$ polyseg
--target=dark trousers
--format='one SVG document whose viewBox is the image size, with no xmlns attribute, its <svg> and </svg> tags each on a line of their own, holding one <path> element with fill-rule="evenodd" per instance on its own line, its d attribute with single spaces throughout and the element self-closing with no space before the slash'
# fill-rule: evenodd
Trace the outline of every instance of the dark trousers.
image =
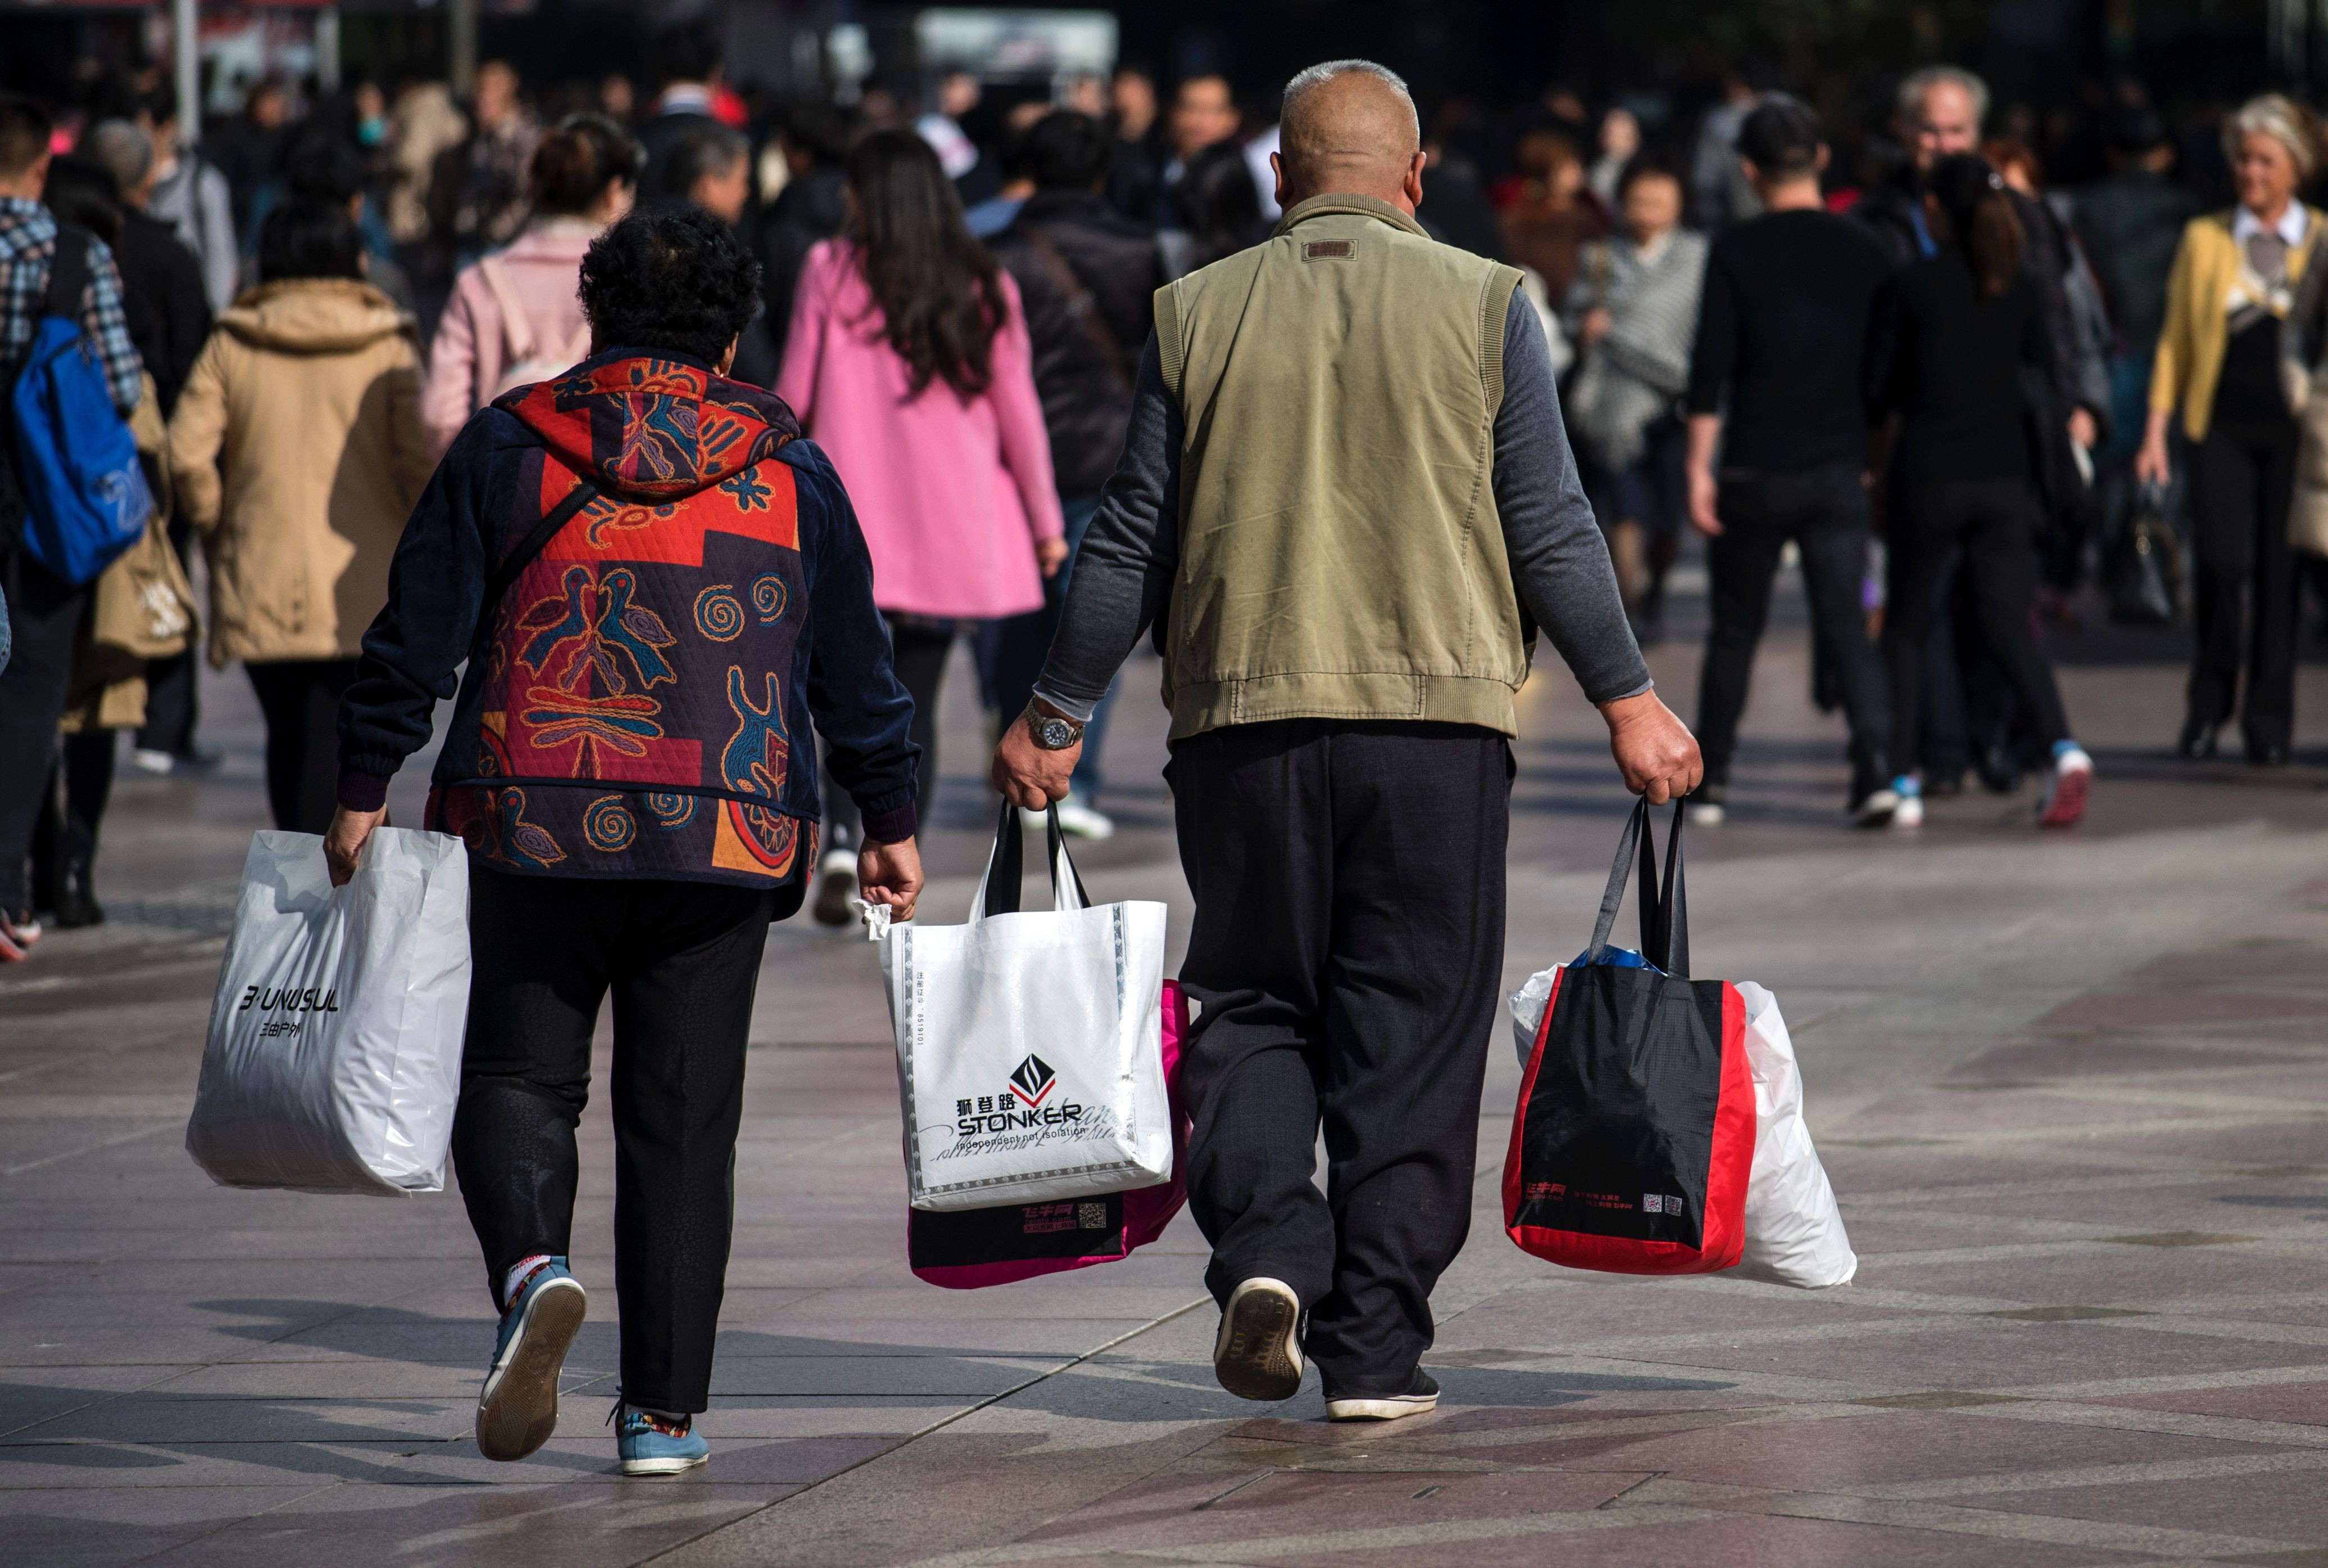
<svg viewBox="0 0 2328 1568">
<path fill-rule="evenodd" d="M 937 741 L 939 705 L 945 670 L 955 636 L 957 623 L 884 612 L 891 643 L 894 671 L 914 702 L 908 737 L 921 748 L 917 777 L 917 813 L 925 831 L 939 775 Z M 861 822 L 854 802 L 827 770 L 823 776 L 827 850 L 861 848 Z"/>
<path fill-rule="evenodd" d="M 1214 1249 L 1206 1285 L 1223 1301 L 1243 1279 L 1271 1276 L 1289 1283 L 1311 1312 L 1307 1349 L 1337 1389 L 1378 1393 L 1402 1388 L 1434 1336 L 1429 1294 L 1467 1236 L 1485 1057 L 1500 990 L 1511 750 L 1501 735 L 1462 726 L 1302 720 L 1225 727 L 1177 743 L 1169 765 L 1182 861 L 1197 906 L 1180 982 L 1198 1009 L 1183 1057 L 1183 1090 L 1194 1125 L 1187 1174 L 1191 1211 Z M 1322 1122 L 1328 1162 L 1328 1191 L 1312 1185 L 1313 1147 Z"/>
<path fill-rule="evenodd" d="M 266 780 L 272 813 L 277 829 L 320 834 L 327 829 L 335 807 L 338 759 L 336 719 L 343 695 L 354 678 L 356 661 L 351 659 L 253 662 L 246 667 L 267 725 Z"/>
<path fill-rule="evenodd" d="M 507 1269 L 530 1254 L 568 1255 L 579 1170 L 575 1132 L 589 1091 L 592 1037 L 601 1002 L 611 988 L 614 1003 L 612 1112 L 616 1141 L 615 1231 L 623 1393 L 633 1404 L 680 1414 L 705 1410 L 732 1225 L 733 1174 L 752 1001 L 774 897 L 765 890 L 681 881 L 586 879 L 502 873 L 471 860 L 473 976 L 460 1096 L 451 1141 L 457 1175 L 497 1302 Z"/>
<path fill-rule="evenodd" d="M 1925 484 L 1905 491 L 1890 539 L 1889 585 L 1882 646 L 1890 678 L 1892 736 L 1890 754 L 1902 768 L 1916 755 L 1931 634 L 1952 554 L 1957 556 L 1960 589 L 1971 596 L 1973 621 L 1980 640 L 1995 658 L 2037 738 L 2048 747 L 2070 733 L 2052 672 L 2036 641 L 2030 616 L 2036 586 L 2035 533 L 2039 506 L 2033 488 L 2023 482 L 1960 481 Z"/>
<path fill-rule="evenodd" d="M 990 634 L 992 679 L 991 707 L 1006 727 L 1028 708 L 1058 627 L 1080 545 L 1098 508 L 1099 495 L 1061 498 L 1069 557 L 1058 574 L 1046 580 L 1043 608 L 987 624 L 981 645 Z M 1099 701 L 1084 728 L 1082 749 L 1071 780 L 1072 788 L 1085 796 L 1095 795 L 1103 784 L 1099 761 L 1113 692 L 1112 688 Z"/>
<path fill-rule="evenodd" d="M 1717 504 L 1724 531 L 1707 544 L 1712 624 L 1704 657 L 1698 733 L 1708 783 L 1727 783 L 1759 641 L 1767 623 L 1772 585 L 1785 543 L 1797 542 L 1818 661 L 1833 675 L 1849 723 L 1857 786 L 1866 788 L 1884 777 L 1887 717 L 1881 662 L 1866 634 L 1862 596 L 1870 532 L 1869 501 L 1857 469 L 1840 467 L 1810 473 L 1723 482 Z"/>
<path fill-rule="evenodd" d="M 5 585 L 14 649 L 0 676 L 0 912 L 13 916 L 27 914 L 32 901 L 27 863 L 52 776 L 59 725 L 67 699 L 76 638 L 88 599 L 86 588 L 70 586 L 20 553 L 0 550 L 0 585 Z"/>
<path fill-rule="evenodd" d="M 2293 732 L 2298 589 L 2295 556 L 2287 537 L 2298 430 L 2293 420 L 2258 427 L 2217 423 L 2192 453 L 2194 661 L 2188 685 L 2189 717 L 2204 724 L 2220 724 L 2232 716 L 2245 664 L 2245 699 L 2237 709 L 2248 749 L 2290 746 Z"/>
</svg>

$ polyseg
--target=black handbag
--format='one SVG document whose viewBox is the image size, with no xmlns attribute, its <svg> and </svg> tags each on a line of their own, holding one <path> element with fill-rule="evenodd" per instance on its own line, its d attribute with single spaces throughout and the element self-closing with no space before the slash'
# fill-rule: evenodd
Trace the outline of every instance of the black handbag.
<svg viewBox="0 0 2328 1568">
<path fill-rule="evenodd" d="M 2173 625 L 2178 617 L 2182 571 L 2182 542 L 2164 516 L 2163 496 L 2154 485 L 2144 485 L 2136 512 L 2117 544 L 2108 575 L 2109 612 L 2112 621 L 2119 624 L 2157 626 Z"/>
</svg>

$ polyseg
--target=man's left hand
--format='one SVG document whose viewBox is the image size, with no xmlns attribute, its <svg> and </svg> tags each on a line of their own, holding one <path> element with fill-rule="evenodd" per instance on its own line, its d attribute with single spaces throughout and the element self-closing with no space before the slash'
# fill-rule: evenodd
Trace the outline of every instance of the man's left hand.
<svg viewBox="0 0 2328 1568">
<path fill-rule="evenodd" d="M 1048 750 L 1037 745 L 1030 731 L 1027 714 L 1023 711 L 1006 730 L 996 748 L 990 772 L 992 785 L 1005 799 L 1024 810 L 1041 811 L 1068 794 L 1070 779 L 1081 750 L 1081 740 L 1063 750 Z"/>
<path fill-rule="evenodd" d="M 2098 427 L 2094 414 L 2081 407 L 2072 410 L 2068 422 L 2068 433 L 2074 443 L 2090 452 L 2098 446 Z"/>
<path fill-rule="evenodd" d="M 1704 768 L 1699 746 L 1685 724 L 1650 690 L 1599 706 L 1610 729 L 1610 747 L 1628 788 L 1657 806 L 1694 792 L 1703 781 Z"/>
</svg>

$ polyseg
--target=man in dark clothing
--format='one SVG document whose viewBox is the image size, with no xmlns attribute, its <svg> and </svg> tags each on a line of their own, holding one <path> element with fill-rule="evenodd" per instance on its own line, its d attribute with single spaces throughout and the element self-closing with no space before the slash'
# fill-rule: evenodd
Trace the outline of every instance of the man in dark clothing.
<svg viewBox="0 0 2328 1568">
<path fill-rule="evenodd" d="M 636 130 L 646 157 L 639 185 L 642 192 L 669 190 L 672 178 L 665 166 L 678 145 L 691 132 L 721 126 L 711 108 L 723 70 L 723 51 L 718 33 L 710 23 L 699 19 L 675 23 L 657 34 L 652 47 L 652 61 L 660 89 L 652 111 Z"/>
<path fill-rule="evenodd" d="M 133 123 L 110 119 L 94 126 L 83 139 L 83 155 L 104 167 L 114 184 L 122 216 L 113 249 L 123 281 L 125 307 L 132 343 L 157 386 L 160 410 L 166 420 L 208 333 L 211 316 L 199 258 L 181 241 L 174 226 L 152 216 L 147 210 L 155 166 L 152 143 Z"/>
<path fill-rule="evenodd" d="M 2113 437 L 2099 455 L 2098 488 L 2105 540 L 2114 540 L 2134 499 L 2133 466 L 2146 420 L 2148 391 L 2156 344 L 2165 314 L 2167 282 L 2185 225 L 2201 211 L 2198 197 L 2171 175 L 2174 151 L 2158 115 L 2145 107 L 2122 110 L 2110 130 L 2112 174 L 2077 192 L 2074 224 L 2104 296 L 2116 335 L 2109 359 Z"/>
<path fill-rule="evenodd" d="M 595 352 L 558 381 L 515 389 L 469 422 L 436 472 L 397 549 L 389 591 L 340 712 L 339 805 L 324 841 L 334 884 L 352 877 L 398 769 L 428 740 L 437 703 L 455 699 L 426 820 L 470 845 L 474 976 L 452 1152 L 502 1325 L 475 1422 L 480 1451 L 510 1461 L 538 1450 L 557 1425 L 559 1367 L 584 1316 L 583 1289 L 566 1267 L 579 1173 L 575 1132 L 588 1091 L 596 1018 L 613 991 L 616 1279 L 622 1321 L 617 1444 L 625 1475 L 672 1474 L 704 1462 L 709 1445 L 690 1422 L 706 1405 L 733 1217 L 733 1172 L 753 999 L 769 922 L 795 911 L 818 854 L 817 735 L 863 815 L 863 896 L 910 919 L 920 887 L 910 699 L 894 675 L 863 536 L 833 467 L 774 395 L 728 379 L 737 334 L 758 305 L 757 265 L 722 221 L 681 210 L 633 212 L 594 240 L 579 275 Z"/>
<path fill-rule="evenodd" d="M 1077 549 L 1123 446 L 1132 402 L 1132 370 L 1153 324 L 1152 293 L 1165 281 L 1152 230 L 1112 209 L 1103 193 L 1112 140 L 1103 124 L 1087 116 L 1059 110 L 1029 129 L 1018 155 L 1036 188 L 1011 225 L 990 247 L 1018 284 L 1032 343 L 1034 377 L 1043 405 L 1070 551 L 1066 567 L 1047 582 L 1045 607 L 1008 620 L 1000 629 L 995 673 L 997 711 L 1013 717 L 1026 708 L 1057 624 Z M 1101 782 L 1098 759 L 1107 703 L 1103 699 L 1086 728 L 1072 793 L 1060 806 L 1062 827 L 1088 836 L 1106 837 L 1113 826 L 1094 805 Z"/>
<path fill-rule="evenodd" d="M 151 215 L 146 207 L 155 183 L 154 146 L 146 135 L 127 120 L 108 120 L 93 127 L 83 141 L 87 155 L 106 168 L 118 194 L 122 219 L 114 250 L 122 278 L 125 311 L 132 341 L 155 383 L 161 416 L 168 418 L 210 330 L 211 316 L 201 261 L 171 224 Z M 130 760 L 140 771 L 160 774 L 215 765 L 216 748 L 198 748 L 193 736 L 198 718 L 198 651 L 190 645 L 184 652 L 149 662 L 145 722 L 137 732 Z M 183 566 L 191 569 L 192 527 L 173 515 L 168 533 Z"/>
<path fill-rule="evenodd" d="M 1693 524 L 1707 536 L 1713 622 L 1704 652 L 1697 731 L 1707 775 L 1692 811 L 1694 821 L 1721 821 L 1740 718 L 1782 547 L 1798 545 L 1819 653 L 1838 676 L 1852 737 L 1853 777 L 1848 809 L 1864 825 L 1884 825 L 1899 803 L 1886 784 L 1884 675 L 1865 631 L 1861 596 L 1871 526 L 1865 476 L 1874 324 L 1892 268 L 1863 227 L 1824 211 L 1818 178 L 1829 157 L 1815 114 L 1797 99 L 1772 94 L 1745 119 L 1737 147 L 1766 211 L 1717 235 L 1710 253 L 1687 398 L 1689 502 Z"/>
<path fill-rule="evenodd" d="M 808 251 L 816 244 L 839 233 L 845 220 L 848 185 L 845 166 L 850 127 L 841 112 L 820 102 L 802 101 L 786 108 L 777 134 L 790 176 L 759 225 L 757 251 L 763 264 L 766 322 L 775 355 L 780 363 L 796 292 Z"/>
</svg>

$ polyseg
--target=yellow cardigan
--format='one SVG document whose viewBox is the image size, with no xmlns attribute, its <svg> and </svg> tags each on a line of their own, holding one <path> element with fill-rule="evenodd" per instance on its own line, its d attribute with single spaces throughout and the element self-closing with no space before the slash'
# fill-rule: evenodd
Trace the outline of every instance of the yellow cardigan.
<svg viewBox="0 0 2328 1568">
<path fill-rule="evenodd" d="M 2154 411 L 2172 411 L 2180 402 L 2185 432 L 2193 442 L 2205 438 L 2228 342 L 2226 303 L 2241 261 L 2233 237 L 2234 209 L 2192 219 L 2184 230 L 2168 282 L 2166 315 L 2157 345 L 2149 392 L 2149 408 Z M 2291 287 L 2300 282 L 2323 219 L 2322 211 L 2306 206 L 2305 240 L 2289 250 L 2287 264 Z"/>
</svg>

